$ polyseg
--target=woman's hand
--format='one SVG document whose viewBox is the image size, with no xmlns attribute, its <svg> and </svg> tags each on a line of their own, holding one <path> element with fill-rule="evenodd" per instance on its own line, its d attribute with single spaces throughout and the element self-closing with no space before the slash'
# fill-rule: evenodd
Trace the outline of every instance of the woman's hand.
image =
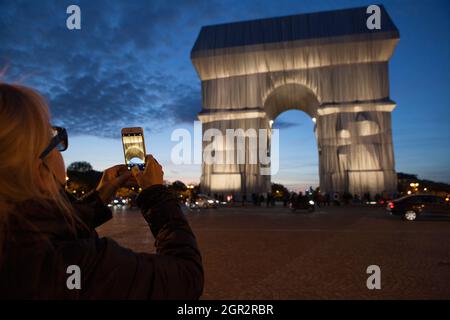
<svg viewBox="0 0 450 320">
<path fill-rule="evenodd" d="M 131 171 L 136 180 L 138 184 L 142 189 L 146 189 L 154 185 L 163 185 L 163 175 L 164 173 L 161 166 L 152 155 L 147 155 L 146 158 L 144 171 L 140 171 L 137 167 L 133 167 Z"/>
<path fill-rule="evenodd" d="M 100 182 L 96 189 L 100 197 L 104 204 L 109 203 L 118 189 L 126 185 L 132 177 L 131 172 L 128 170 L 126 165 L 116 165 L 104 171 Z"/>
</svg>

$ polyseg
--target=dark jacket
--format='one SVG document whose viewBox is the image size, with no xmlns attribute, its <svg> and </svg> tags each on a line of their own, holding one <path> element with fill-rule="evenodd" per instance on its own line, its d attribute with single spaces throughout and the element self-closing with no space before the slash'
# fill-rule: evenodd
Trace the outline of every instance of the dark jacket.
<svg viewBox="0 0 450 320">
<path fill-rule="evenodd" d="M 23 202 L 14 214 L 10 214 L 3 227 L 3 238 L 0 256 L 0 298 L 41 299 L 198 299 L 202 293 L 204 277 L 200 253 L 193 233 L 178 204 L 176 197 L 160 184 L 143 191 L 138 198 L 137 202 L 155 238 L 156 254 L 137 253 L 121 246 L 111 239 L 98 237 L 95 228 L 108 220 L 112 217 L 111 211 L 102 204 L 96 191 L 73 204 L 87 227 L 78 224 L 75 235 L 70 229 L 63 216 L 59 212 L 32 201 Z M 81 273 L 81 289 L 68 289 L 66 282 L 73 271 L 68 274 L 66 269 L 71 265 L 79 266 Z"/>
</svg>

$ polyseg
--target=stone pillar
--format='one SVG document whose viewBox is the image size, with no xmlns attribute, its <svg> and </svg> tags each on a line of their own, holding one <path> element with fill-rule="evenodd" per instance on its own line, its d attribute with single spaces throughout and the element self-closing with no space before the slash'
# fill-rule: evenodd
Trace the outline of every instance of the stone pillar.
<svg viewBox="0 0 450 320">
<path fill-rule="evenodd" d="M 396 189 L 396 179 L 391 127 L 391 112 L 395 105 L 392 101 L 385 102 L 373 102 L 322 106 L 319 110 L 320 115 L 317 120 L 317 134 L 318 138 L 320 183 L 322 191 L 332 193 L 337 192 L 342 193 L 347 192 L 361 196 L 368 191 L 372 197 L 378 194 L 392 195 Z"/>
<path fill-rule="evenodd" d="M 233 194 L 235 199 L 241 199 L 243 194 L 247 194 L 247 199 L 251 199 L 251 193 L 265 193 L 270 191 L 270 175 L 265 174 L 271 166 L 261 165 L 260 148 L 264 152 L 259 145 L 266 143 L 266 148 L 270 153 L 270 142 L 265 142 L 259 134 L 259 129 L 267 129 L 270 135 L 269 123 L 264 112 L 258 109 L 253 111 L 234 111 L 202 113 L 198 116 L 202 123 L 203 137 L 209 140 L 202 143 L 202 150 L 216 158 L 216 163 L 209 163 L 203 158 L 202 165 L 201 188 L 203 193 L 218 194 Z M 238 148 L 239 143 L 243 143 L 245 147 Z M 217 138 L 216 134 L 221 134 L 223 138 Z"/>
</svg>

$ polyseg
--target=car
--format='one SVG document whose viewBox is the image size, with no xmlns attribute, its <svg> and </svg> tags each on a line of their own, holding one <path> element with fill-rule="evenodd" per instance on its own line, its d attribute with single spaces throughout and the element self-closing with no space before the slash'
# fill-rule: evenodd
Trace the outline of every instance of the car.
<svg viewBox="0 0 450 320">
<path fill-rule="evenodd" d="M 295 212 L 297 210 L 307 210 L 307 212 L 314 212 L 315 208 L 315 202 L 311 199 L 310 199 L 306 196 L 300 196 L 302 197 L 297 197 L 295 200 L 290 203 L 291 212 Z"/>
<path fill-rule="evenodd" d="M 108 204 L 108 207 L 120 207 L 118 208 L 125 207 L 128 203 L 128 199 L 121 197 L 114 197 L 112 201 Z"/>
<path fill-rule="evenodd" d="M 450 216 L 450 203 L 448 197 L 444 199 L 443 197 L 427 194 L 413 194 L 415 195 L 410 195 L 388 202 L 386 209 L 393 215 L 400 216 L 406 221 L 414 221 L 420 216 L 426 214 L 433 215 Z"/>
<path fill-rule="evenodd" d="M 195 201 L 187 201 L 186 205 L 191 208 L 217 208 L 219 204 L 219 201 L 215 199 L 204 194 L 198 194 L 196 197 Z"/>
</svg>

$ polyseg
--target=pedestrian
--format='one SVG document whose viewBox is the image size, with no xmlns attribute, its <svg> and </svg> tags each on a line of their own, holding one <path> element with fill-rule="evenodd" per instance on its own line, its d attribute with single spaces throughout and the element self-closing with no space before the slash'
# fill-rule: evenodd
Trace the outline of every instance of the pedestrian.
<svg viewBox="0 0 450 320">
<path fill-rule="evenodd" d="M 326 206 L 330 206 L 331 204 L 331 199 L 329 198 L 331 198 L 329 193 L 327 191 L 325 194 L 325 200 Z"/>
<path fill-rule="evenodd" d="M 321 203 L 320 196 L 321 196 L 319 192 L 318 191 L 314 191 L 313 194 L 313 200 L 318 207 L 320 208 Z"/>
<path fill-rule="evenodd" d="M 296 192 L 292 192 L 291 196 L 290 197 L 290 207 L 293 208 L 294 208 L 294 207 L 296 204 L 297 199 L 297 195 Z"/>
<path fill-rule="evenodd" d="M 287 206 L 289 199 L 289 193 L 287 192 L 285 192 L 283 196 L 283 207 L 287 207 Z"/>
</svg>

